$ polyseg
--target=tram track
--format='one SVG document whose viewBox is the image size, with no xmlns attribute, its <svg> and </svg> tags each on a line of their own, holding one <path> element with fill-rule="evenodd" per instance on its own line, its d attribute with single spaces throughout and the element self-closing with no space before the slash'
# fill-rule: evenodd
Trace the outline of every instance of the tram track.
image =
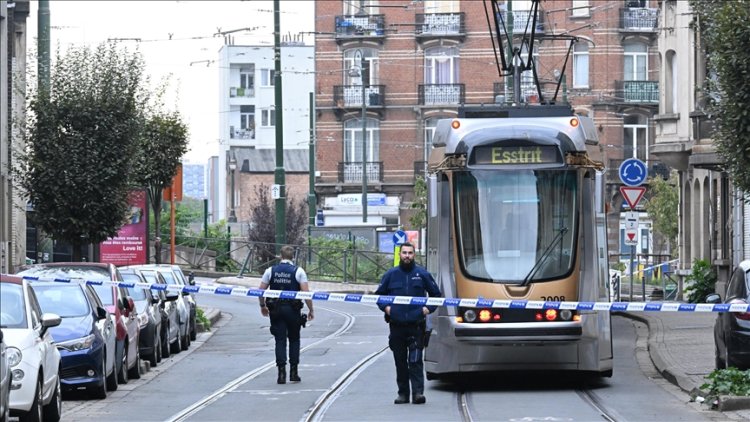
<svg viewBox="0 0 750 422">
<path fill-rule="evenodd" d="M 616 416 L 616 413 L 605 405 L 599 396 L 595 394 L 592 390 L 588 389 L 576 389 L 576 394 L 585 402 L 591 407 L 595 409 L 599 413 L 603 420 L 610 422 L 616 422 L 619 420 Z"/>
<path fill-rule="evenodd" d="M 234 379 L 212 393 L 195 402 L 195 403 L 170 417 L 165 421 L 174 422 L 184 421 L 236 389 L 242 385 L 256 378 L 267 371 L 276 367 L 275 359 L 266 364 L 252 370 Z M 334 332 L 320 339 L 301 348 L 300 354 L 320 344 L 339 337 L 351 329 L 356 321 L 355 316 L 351 313 L 345 312 L 330 308 L 318 306 L 317 309 L 322 309 L 343 316 L 345 319 L 344 323 Z"/>
<path fill-rule="evenodd" d="M 461 422 L 472 422 L 473 418 L 470 410 L 469 401 L 469 396 L 470 392 L 462 391 L 457 394 L 457 402 L 459 413 L 461 417 Z"/>
</svg>

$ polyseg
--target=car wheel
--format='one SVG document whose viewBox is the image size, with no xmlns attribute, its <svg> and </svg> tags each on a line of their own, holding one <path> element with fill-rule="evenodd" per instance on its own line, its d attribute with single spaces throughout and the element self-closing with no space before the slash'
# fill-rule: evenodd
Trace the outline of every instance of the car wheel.
<svg viewBox="0 0 750 422">
<path fill-rule="evenodd" d="M 172 354 L 175 354 L 179 353 L 182 349 L 181 348 L 181 337 L 178 332 L 178 335 L 174 342 L 170 344 L 170 349 Z"/>
<path fill-rule="evenodd" d="M 158 335 L 155 332 L 154 336 L 153 343 L 154 346 L 152 350 L 152 354 L 149 356 L 148 360 L 150 364 L 151 367 L 156 367 L 159 359 L 160 340 Z"/>
<path fill-rule="evenodd" d="M 193 318 L 191 323 L 190 338 L 191 341 L 197 339 L 196 322 L 196 320 L 197 319 Z"/>
<path fill-rule="evenodd" d="M 167 330 L 162 344 L 162 348 L 161 352 L 162 354 L 162 358 L 166 358 L 170 357 L 171 353 L 170 348 L 171 348 L 171 344 L 169 342 L 169 326 L 167 326 Z"/>
<path fill-rule="evenodd" d="M 37 377 L 36 388 L 33 401 L 29 411 L 24 413 L 19 416 L 19 422 L 42 422 L 43 403 L 42 392 L 41 374 L 38 374 Z"/>
<path fill-rule="evenodd" d="M 54 393 L 49 403 L 43 407 L 43 420 L 46 422 L 57 422 L 60 420 L 62 411 L 61 388 L 60 380 L 58 375 L 58 377 Z"/>
<path fill-rule="evenodd" d="M 109 391 L 116 391 L 118 387 L 116 368 L 116 363 L 114 363 L 112 370 L 109 374 L 107 374 L 106 359 L 106 351 L 105 349 L 103 360 L 103 368 L 104 366 L 103 372 L 106 378 L 106 390 Z M 106 398 L 106 392 L 104 394 L 97 397 L 99 398 Z"/>
<path fill-rule="evenodd" d="M 725 347 L 725 359 L 724 357 L 725 366 L 727 369 L 731 367 L 737 367 L 737 366 L 730 356 L 730 352 L 728 348 L 729 347 Z"/>
<path fill-rule="evenodd" d="M 188 350 L 189 346 L 189 333 L 185 332 L 187 333 L 185 335 L 180 337 L 180 346 L 181 350 Z"/>
<path fill-rule="evenodd" d="M 128 370 L 128 374 L 131 379 L 140 379 L 140 370 L 141 362 L 140 353 L 141 352 L 137 351 L 135 361 L 133 367 Z"/>
<path fill-rule="evenodd" d="M 127 339 L 123 349 L 122 358 L 119 362 L 119 366 L 117 374 L 118 383 L 127 384 L 128 382 L 127 353 L 128 345 Z"/>
</svg>

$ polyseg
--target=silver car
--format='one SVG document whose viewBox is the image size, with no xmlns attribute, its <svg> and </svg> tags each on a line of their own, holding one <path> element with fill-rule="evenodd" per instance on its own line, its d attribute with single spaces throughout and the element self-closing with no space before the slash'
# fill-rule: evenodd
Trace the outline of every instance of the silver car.
<svg viewBox="0 0 750 422">
<path fill-rule="evenodd" d="M 7 422 L 9 418 L 9 397 L 11 385 L 11 376 L 6 345 L 4 341 L 2 329 L 0 329 L 0 422 Z"/>
</svg>

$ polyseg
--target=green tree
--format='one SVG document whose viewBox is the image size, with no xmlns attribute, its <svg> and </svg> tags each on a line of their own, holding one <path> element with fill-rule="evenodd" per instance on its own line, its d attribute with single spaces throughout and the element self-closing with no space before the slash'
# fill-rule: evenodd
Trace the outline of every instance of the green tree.
<svg viewBox="0 0 750 422">
<path fill-rule="evenodd" d="M 645 209 L 652 221 L 654 230 L 663 236 L 668 242 L 670 249 L 676 245 L 678 232 L 678 220 L 679 194 L 677 184 L 677 175 L 674 170 L 670 175 L 669 181 L 659 177 L 649 178 L 650 199 L 645 203 Z"/>
<path fill-rule="evenodd" d="M 743 0 L 726 1 L 718 0 L 692 0 L 690 4 L 697 14 L 697 27 L 705 44 L 709 77 L 706 90 L 707 98 L 707 111 L 715 120 L 718 130 L 713 138 L 718 152 L 724 163 L 725 168 L 730 175 L 734 184 L 743 191 L 750 192 L 750 169 L 747 165 L 750 160 L 750 114 L 747 106 L 750 102 L 750 51 L 747 47 L 750 43 L 750 25 L 744 24 L 750 21 L 750 2 Z"/>
<path fill-rule="evenodd" d="M 420 176 L 416 180 L 414 186 L 414 199 L 410 207 L 416 211 L 410 218 L 410 223 L 413 229 L 420 230 L 426 226 L 426 219 L 427 187 L 425 178 Z"/>
<path fill-rule="evenodd" d="M 139 186 L 144 186 L 147 190 L 154 217 L 155 233 L 161 233 L 162 199 L 163 190 L 171 185 L 172 179 L 177 173 L 181 158 L 187 150 L 188 144 L 188 128 L 178 111 L 165 111 L 162 104 L 157 104 L 154 109 L 146 119 L 143 133 L 138 141 L 138 158 L 135 162 L 134 182 Z M 157 263 L 160 263 L 161 251 L 158 243 L 155 253 Z"/>
<path fill-rule="evenodd" d="M 127 197 L 130 186 L 128 182 L 137 141 L 142 125 L 144 64 L 140 53 L 131 54 L 111 43 L 105 43 L 93 49 L 87 46 L 70 48 L 63 56 L 58 50 L 55 64 L 51 69 L 49 90 L 39 90 L 30 93 L 27 127 L 27 146 L 25 155 L 19 158 L 21 166 L 21 184 L 34 207 L 37 226 L 57 240 L 68 242 L 73 246 L 73 260 L 81 260 L 81 246 L 90 243 L 98 243 L 116 235 L 123 222 L 128 208 Z"/>
</svg>

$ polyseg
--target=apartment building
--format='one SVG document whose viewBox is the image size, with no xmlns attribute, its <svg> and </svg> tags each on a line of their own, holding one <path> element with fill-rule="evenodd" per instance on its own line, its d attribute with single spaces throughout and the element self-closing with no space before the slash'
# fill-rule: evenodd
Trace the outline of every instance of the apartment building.
<svg viewBox="0 0 750 422">
<path fill-rule="evenodd" d="M 209 165 L 219 184 L 209 181 L 212 214 L 211 218 L 213 222 L 230 217 L 232 204 L 236 207 L 247 193 L 239 190 L 241 186 L 250 185 L 240 180 L 249 174 L 247 162 L 241 158 L 251 155 L 247 150 L 260 149 L 276 149 L 275 63 L 273 46 L 252 46 L 224 45 L 219 52 L 220 85 L 219 114 L 219 151 L 217 160 Z M 283 150 L 304 150 L 307 155 L 309 143 L 309 95 L 314 89 L 314 48 L 297 40 L 285 40 L 281 46 L 283 113 Z"/>
<path fill-rule="evenodd" d="M 695 259 L 706 259 L 717 269 L 720 283 L 727 281 L 734 266 L 744 259 L 750 259 L 750 209 L 745 202 L 745 196 L 734 188 L 727 174 L 721 170 L 721 162 L 712 141 L 713 123 L 705 113 L 706 98 L 703 93 L 706 77 L 706 54 L 696 20 L 688 2 L 664 1 L 660 3 L 660 32 L 658 44 L 660 58 L 660 82 L 664 89 L 660 94 L 659 113 L 654 117 L 656 124 L 656 141 L 650 152 L 679 172 L 680 210 L 678 244 L 680 261 L 678 274 L 687 274 Z M 716 291 L 724 291 L 719 286 Z"/>
<path fill-rule="evenodd" d="M 372 0 L 316 2 L 316 125 L 317 170 L 316 191 L 326 226 L 366 225 L 374 228 L 392 225 L 408 226 L 415 178 L 423 173 L 437 119 L 456 117 L 458 106 L 513 102 L 515 97 L 510 79 L 500 75 L 483 2 L 452 0 L 412 2 L 399 5 Z M 659 96 L 657 36 L 658 32 L 658 11 L 655 0 L 621 1 L 553 0 L 542 2 L 535 22 L 528 18 L 533 15 L 533 1 L 513 1 L 499 4 L 503 21 L 526 61 L 531 50 L 542 94 L 540 98 L 530 70 L 521 74 L 519 102 L 531 104 L 542 102 L 570 103 L 577 112 L 594 118 L 602 144 L 589 152 L 608 167 L 608 193 L 611 201 L 609 250 L 614 254 L 629 253 L 621 238 L 620 212 L 624 202 L 619 192 L 618 167 L 625 158 L 636 157 L 646 161 L 651 171 L 665 168 L 648 154 L 654 138 L 653 116 L 657 111 Z M 653 252 L 651 232 L 645 214 L 637 253 Z M 531 49 L 519 41 L 534 32 L 535 42 Z M 367 207 L 362 204 L 364 186 L 367 192 Z"/>
</svg>

